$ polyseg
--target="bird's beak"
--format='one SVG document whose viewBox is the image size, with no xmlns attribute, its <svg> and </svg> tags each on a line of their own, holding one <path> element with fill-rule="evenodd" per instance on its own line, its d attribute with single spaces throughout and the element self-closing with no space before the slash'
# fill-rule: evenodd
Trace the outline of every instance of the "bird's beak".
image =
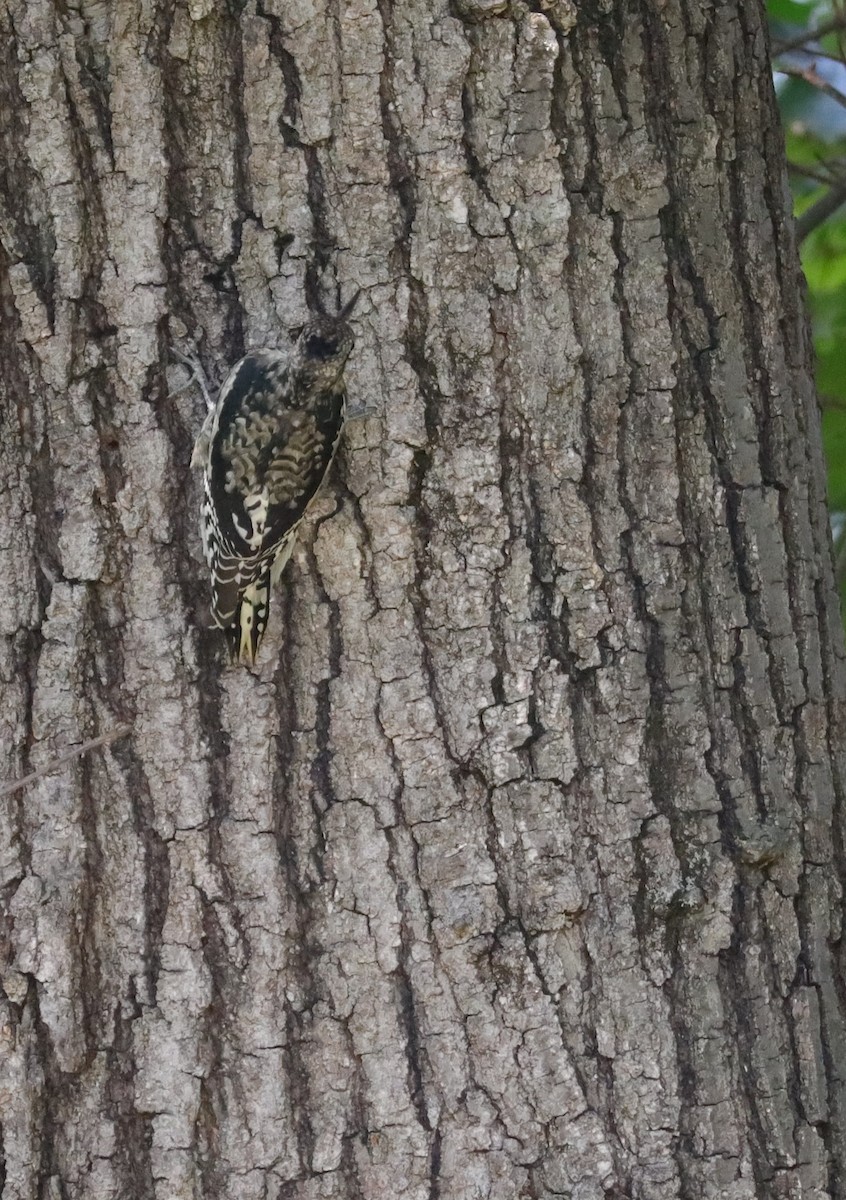
<svg viewBox="0 0 846 1200">
<path fill-rule="evenodd" d="M 350 300 L 343 307 L 339 313 L 337 319 L 340 321 L 345 321 L 349 318 L 361 294 L 361 290 L 359 287 Z"/>
</svg>

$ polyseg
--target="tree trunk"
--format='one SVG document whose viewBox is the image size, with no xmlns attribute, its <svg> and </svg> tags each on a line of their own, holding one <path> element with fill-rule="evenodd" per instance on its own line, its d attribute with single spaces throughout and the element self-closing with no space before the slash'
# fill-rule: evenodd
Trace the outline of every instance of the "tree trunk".
<svg viewBox="0 0 846 1200">
<path fill-rule="evenodd" d="M 842 634 L 832 577 L 817 407 L 762 15 L 756 3 L 517 0 L 111 0 L 3 0 L 0 141 L 2 728 L 13 782 L 87 739 L 132 729 L 1 798 L 3 924 L 0 1108 L 4 1200 L 462 1200 L 846 1197 L 846 1020 L 841 938 Z M 280 346 L 320 300 L 330 308 L 362 286 L 349 398 L 379 411 L 349 428 L 332 481 L 279 588 L 256 672 L 225 666 L 221 634 L 207 629 L 208 580 L 197 536 L 199 484 L 187 465 L 205 407 L 168 350 L 196 348 L 216 382 L 248 346 Z"/>
</svg>

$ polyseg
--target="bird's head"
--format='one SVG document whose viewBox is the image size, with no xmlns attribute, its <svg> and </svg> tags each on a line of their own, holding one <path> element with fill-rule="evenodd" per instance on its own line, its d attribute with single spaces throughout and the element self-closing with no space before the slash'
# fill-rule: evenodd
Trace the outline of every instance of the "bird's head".
<svg viewBox="0 0 846 1200">
<path fill-rule="evenodd" d="M 348 319 L 360 295 L 358 290 L 336 316 L 321 314 L 311 319 L 302 329 L 296 342 L 295 353 L 300 370 L 323 387 L 329 387 L 337 381 L 343 371 L 347 359 L 354 346 L 354 335 Z"/>
</svg>

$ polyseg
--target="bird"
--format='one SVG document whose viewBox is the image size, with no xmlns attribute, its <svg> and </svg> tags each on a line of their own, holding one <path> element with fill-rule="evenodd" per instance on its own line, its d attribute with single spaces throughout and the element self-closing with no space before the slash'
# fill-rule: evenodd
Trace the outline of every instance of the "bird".
<svg viewBox="0 0 846 1200">
<path fill-rule="evenodd" d="M 267 624 L 271 592 L 291 555 L 303 519 L 324 482 L 335 455 L 346 420 L 361 413 L 348 411 L 343 372 L 355 342 L 349 319 L 360 295 L 359 289 L 334 317 L 322 312 L 312 317 L 301 329 L 291 350 L 254 349 L 238 361 L 228 374 L 196 440 L 190 465 L 203 470 L 201 531 L 204 555 L 211 574 L 211 613 L 214 626 L 224 631 L 231 662 L 254 666 Z"/>
</svg>

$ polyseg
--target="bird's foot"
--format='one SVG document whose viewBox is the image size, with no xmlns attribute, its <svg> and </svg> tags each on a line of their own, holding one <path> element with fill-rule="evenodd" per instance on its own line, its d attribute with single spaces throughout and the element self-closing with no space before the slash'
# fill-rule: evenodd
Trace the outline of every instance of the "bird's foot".
<svg viewBox="0 0 846 1200">
<path fill-rule="evenodd" d="M 189 370 L 190 374 L 187 381 L 170 394 L 173 397 L 186 390 L 195 382 L 199 385 L 208 411 L 212 411 L 215 406 L 208 383 L 207 379 L 199 358 L 196 354 L 186 354 L 171 345 L 169 349 L 174 359 Z"/>
<path fill-rule="evenodd" d="M 344 416 L 345 422 L 365 418 L 379 413 L 379 408 L 374 405 L 365 404 L 359 406 L 346 408 Z"/>
</svg>

